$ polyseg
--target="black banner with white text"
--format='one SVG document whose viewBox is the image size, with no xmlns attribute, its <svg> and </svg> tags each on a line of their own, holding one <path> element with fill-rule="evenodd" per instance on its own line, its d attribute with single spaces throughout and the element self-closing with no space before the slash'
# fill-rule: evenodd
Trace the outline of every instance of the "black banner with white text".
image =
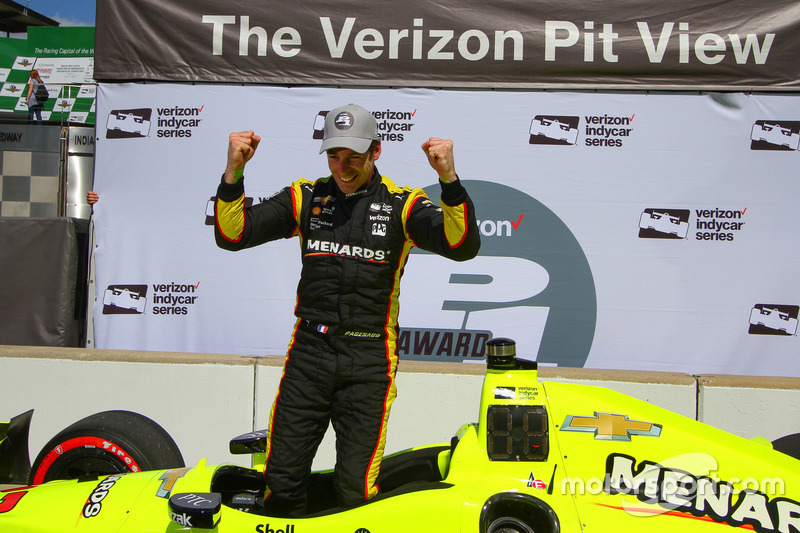
<svg viewBox="0 0 800 533">
<path fill-rule="evenodd" d="M 305 85 L 517 88 L 540 88 L 764 90 L 799 90 L 800 64 L 796 59 L 800 43 L 800 17 L 795 0 L 743 1 L 680 0 L 668 3 L 645 0 L 606 1 L 599 12 L 593 4 L 572 0 L 555 2 L 510 0 L 467 1 L 461 0 L 356 3 L 350 0 L 293 2 L 261 1 L 236 4 L 217 0 L 139 0 L 133 1 L 97 0 L 96 77 L 98 81 L 146 80 Z"/>
</svg>

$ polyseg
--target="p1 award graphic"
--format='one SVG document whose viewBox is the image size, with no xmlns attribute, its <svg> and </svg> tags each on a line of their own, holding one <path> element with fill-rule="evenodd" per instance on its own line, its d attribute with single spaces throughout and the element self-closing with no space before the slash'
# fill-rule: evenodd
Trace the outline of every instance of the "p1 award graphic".
<svg viewBox="0 0 800 533">
<path fill-rule="evenodd" d="M 475 204 L 481 238 L 481 248 L 478 256 L 466 262 L 455 262 L 415 248 L 412 252 L 402 281 L 398 345 L 398 353 L 402 359 L 433 361 L 468 361 L 483 358 L 486 341 L 493 337 L 506 336 L 516 339 L 520 357 L 561 366 L 584 367 L 592 344 L 596 325 L 597 305 L 594 281 L 586 255 L 574 235 L 559 217 L 540 202 L 518 190 L 501 184 L 483 181 L 465 181 L 464 184 Z M 428 196 L 438 202 L 440 191 L 438 184 L 425 189 Z"/>
</svg>

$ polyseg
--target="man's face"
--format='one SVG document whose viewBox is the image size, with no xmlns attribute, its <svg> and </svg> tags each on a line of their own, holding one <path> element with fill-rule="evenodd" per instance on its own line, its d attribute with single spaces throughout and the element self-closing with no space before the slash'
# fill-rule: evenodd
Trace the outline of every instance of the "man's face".
<svg viewBox="0 0 800 533">
<path fill-rule="evenodd" d="M 340 190 L 346 194 L 353 193 L 370 180 L 374 170 L 374 163 L 379 157 L 381 150 L 380 143 L 374 151 L 361 154 L 345 148 L 327 150 L 327 156 L 329 168 Z"/>
</svg>

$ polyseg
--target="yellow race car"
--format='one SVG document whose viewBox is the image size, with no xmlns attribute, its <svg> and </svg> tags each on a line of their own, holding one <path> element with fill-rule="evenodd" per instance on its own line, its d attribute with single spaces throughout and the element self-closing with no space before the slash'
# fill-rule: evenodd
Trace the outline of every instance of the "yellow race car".
<svg viewBox="0 0 800 533">
<path fill-rule="evenodd" d="M 94 462 L 75 456 L 67 467 L 51 447 L 68 441 L 63 435 L 53 440 L 38 456 L 31 477 L 45 483 L 11 488 L 0 492 L 0 533 L 67 532 L 166 532 L 206 530 L 249 533 L 379 533 L 420 531 L 494 533 L 621 532 L 661 531 L 702 532 L 746 531 L 800 533 L 800 460 L 775 449 L 767 440 L 747 440 L 606 388 L 538 381 L 536 363 L 517 359 L 513 340 L 496 338 L 488 343 L 487 368 L 477 422 L 464 424 L 450 442 L 413 448 L 385 457 L 379 479 L 380 495 L 362 505 L 349 509 L 335 508 L 329 470 L 312 473 L 309 516 L 301 518 L 279 518 L 263 515 L 263 450 L 265 431 L 246 434 L 231 440 L 232 453 L 253 453 L 254 467 L 200 464 L 150 470 L 142 467 L 149 453 L 107 439 L 94 456 L 124 447 L 135 466 L 106 457 Z M 8 447 L 8 438 L 0 442 L 0 483 L 4 468 L 7 482 L 26 469 L 23 461 L 8 458 L 19 454 L 19 438 Z M 78 479 L 49 481 L 40 471 L 49 453 L 58 471 Z M 183 461 L 172 453 L 159 455 L 152 463 Z M 9 424 L 0 427 L 0 439 L 8 434 Z M 151 438 L 163 445 L 163 436 Z"/>
</svg>

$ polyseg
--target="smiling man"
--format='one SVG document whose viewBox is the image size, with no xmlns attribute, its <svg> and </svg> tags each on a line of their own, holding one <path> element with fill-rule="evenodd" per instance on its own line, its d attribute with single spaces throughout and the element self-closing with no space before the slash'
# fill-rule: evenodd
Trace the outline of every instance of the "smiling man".
<svg viewBox="0 0 800 533">
<path fill-rule="evenodd" d="M 337 440 L 334 485 L 339 505 L 347 507 L 360 503 L 378 494 L 377 479 L 383 455 L 389 411 L 396 394 L 395 379 L 398 357 L 396 352 L 399 282 L 411 248 L 415 246 L 461 262 L 477 255 L 480 241 L 473 204 L 455 172 L 452 141 L 431 137 L 421 146 L 441 185 L 441 208 L 432 203 L 421 189 L 399 187 L 377 171 L 376 163 L 383 152 L 374 116 L 360 106 L 351 104 L 334 109 L 326 116 L 321 153 L 326 153 L 330 176 L 313 181 L 298 180 L 264 202 L 246 208 L 244 204 L 244 168 L 259 146 L 260 137 L 252 131 L 230 133 L 226 168 L 217 192 L 215 235 L 218 246 L 228 250 L 238 250 L 281 238 L 300 237 L 302 269 L 297 292 L 296 322 L 286 358 L 283 376 L 271 411 L 267 449 L 265 508 L 272 516 L 302 516 L 306 511 L 308 482 L 313 458 L 329 423 L 333 424 Z"/>
</svg>

